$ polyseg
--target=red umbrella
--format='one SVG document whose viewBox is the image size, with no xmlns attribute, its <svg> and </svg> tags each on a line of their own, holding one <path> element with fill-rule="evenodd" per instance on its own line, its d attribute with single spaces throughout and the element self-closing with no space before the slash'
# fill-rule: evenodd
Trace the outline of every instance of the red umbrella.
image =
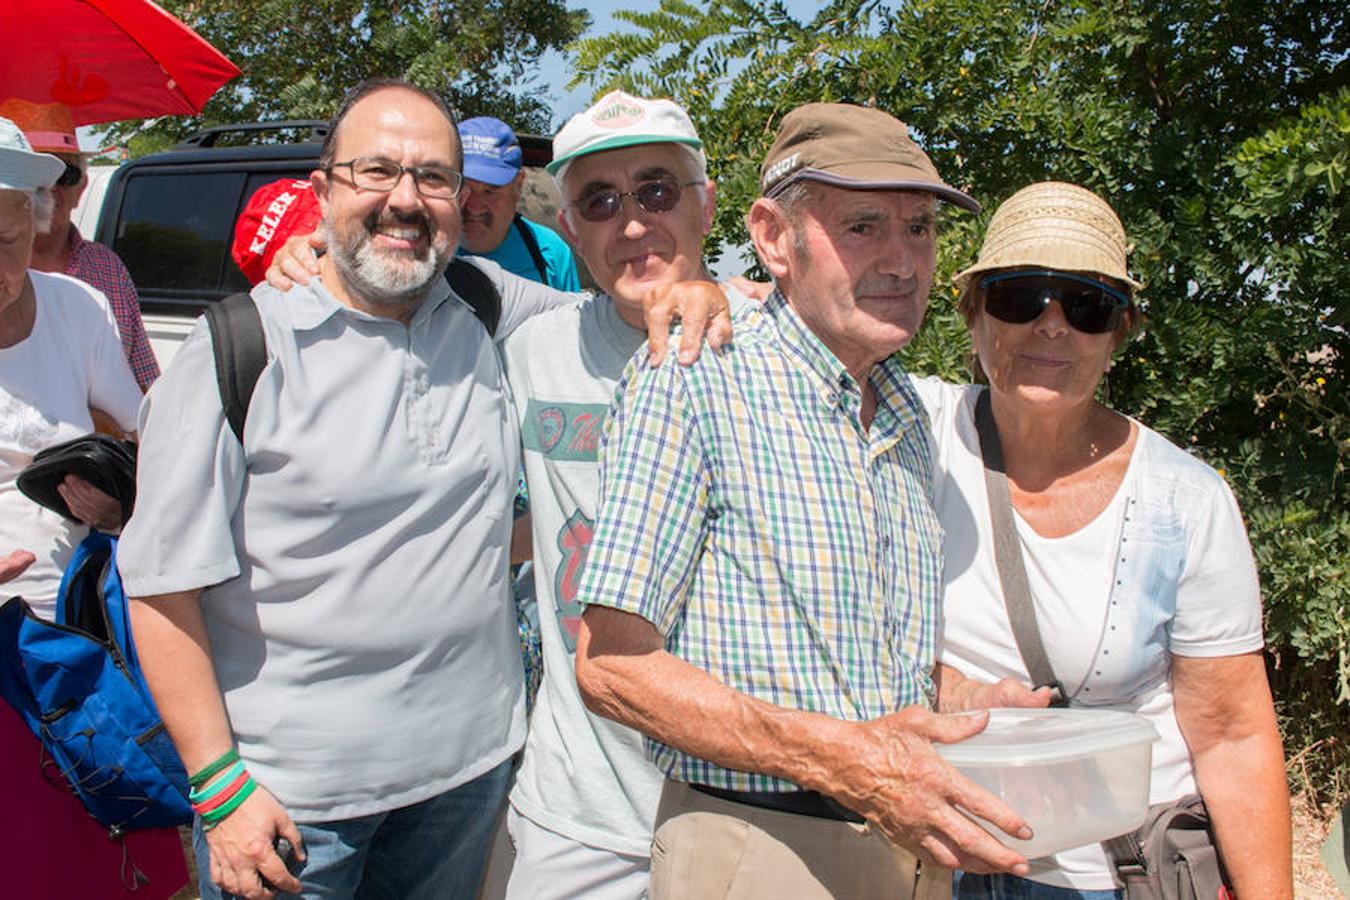
<svg viewBox="0 0 1350 900">
<path fill-rule="evenodd" d="M 238 68 L 186 25 L 149 0 L 0 0 L 0 98 L 17 97 L 37 103 L 61 102 L 70 108 L 76 125 L 176 114 L 195 115 L 222 84 L 241 73 Z"/>
</svg>

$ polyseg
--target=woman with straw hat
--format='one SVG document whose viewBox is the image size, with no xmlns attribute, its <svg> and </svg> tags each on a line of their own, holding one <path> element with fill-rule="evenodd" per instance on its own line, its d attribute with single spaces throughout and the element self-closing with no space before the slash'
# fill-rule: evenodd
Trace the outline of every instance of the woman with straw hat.
<svg viewBox="0 0 1350 900">
<path fill-rule="evenodd" d="M 1000 572 L 1021 563 L 1049 671 L 1069 704 L 1129 710 L 1149 719 L 1162 738 L 1153 748 L 1151 804 L 1199 791 L 1208 806 L 1230 883 L 1242 899 L 1292 896 L 1289 808 L 1281 746 L 1263 663 L 1261 606 L 1255 566 L 1235 498 L 1219 474 L 1148 428 L 1098 402 L 1097 391 L 1115 353 L 1141 319 L 1133 296 L 1140 286 L 1127 272 L 1125 232 L 1110 205 L 1083 188 L 1051 181 L 1019 190 L 995 211 L 977 262 L 956 278 L 983 385 L 954 386 L 930 378 L 918 381 L 935 431 L 935 500 L 947 537 L 939 703 L 944 710 L 1048 703 L 1051 689 L 1028 690 L 1029 670 L 1012 629 Z M 1092 844 L 1033 861 L 1030 878 L 965 874 L 955 888 L 959 898 L 1109 898 L 1121 896 L 1102 845 Z M 985 447 L 1001 448 L 1002 467 L 993 456 L 988 477 L 976 417 L 984 420 Z M 995 533 L 1014 534 L 1002 559 L 995 554 Z"/>
</svg>

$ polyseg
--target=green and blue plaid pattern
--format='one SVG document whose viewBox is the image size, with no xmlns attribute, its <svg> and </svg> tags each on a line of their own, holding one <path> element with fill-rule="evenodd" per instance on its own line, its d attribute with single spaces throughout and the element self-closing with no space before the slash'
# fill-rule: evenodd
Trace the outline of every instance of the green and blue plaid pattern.
<svg viewBox="0 0 1350 900">
<path fill-rule="evenodd" d="M 739 691 L 774 704 L 852 720 L 872 719 L 913 704 L 929 704 L 942 566 L 942 531 L 932 506 L 929 431 L 923 407 L 900 364 L 892 358 L 872 371 L 880 404 L 869 432 L 860 425 L 860 386 L 777 293 L 760 309 L 749 310 L 738 320 L 732 349 L 706 354 L 687 370 L 669 362 L 653 371 L 637 356 L 616 391 L 601 458 L 601 505 L 579 595 L 586 602 L 635 613 L 655 623 L 670 652 Z M 672 779 L 738 790 L 794 790 L 796 785 L 768 776 L 727 770 L 649 739 L 647 752 Z"/>
</svg>

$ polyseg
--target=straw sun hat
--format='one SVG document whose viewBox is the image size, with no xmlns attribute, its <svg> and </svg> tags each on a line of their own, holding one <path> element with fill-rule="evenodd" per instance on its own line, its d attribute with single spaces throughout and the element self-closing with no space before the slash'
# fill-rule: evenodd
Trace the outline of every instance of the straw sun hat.
<svg viewBox="0 0 1350 900">
<path fill-rule="evenodd" d="M 963 290 L 976 275 L 989 271 L 1018 267 L 1034 267 L 1106 275 L 1137 289 L 1142 286 L 1128 275 L 1126 235 L 1119 219 L 1107 203 L 1088 189 L 1062 182 L 1042 182 L 1020 189 L 1000 205 L 991 218 L 977 262 L 954 277 L 955 283 Z"/>
</svg>

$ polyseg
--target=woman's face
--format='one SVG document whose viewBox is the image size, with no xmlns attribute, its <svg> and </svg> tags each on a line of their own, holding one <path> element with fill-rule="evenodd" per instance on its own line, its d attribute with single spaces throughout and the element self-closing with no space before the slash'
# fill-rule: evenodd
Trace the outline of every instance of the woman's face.
<svg viewBox="0 0 1350 900">
<path fill-rule="evenodd" d="M 35 231 L 29 197 L 25 193 L 12 190 L 0 190 L 0 312 L 12 304 L 22 293 L 30 260 Z"/>
<path fill-rule="evenodd" d="M 1072 407 L 1091 400 L 1109 365 L 1114 349 L 1121 341 L 1128 317 L 1114 330 L 1102 333 L 1088 333 L 1070 326 L 1059 300 L 1051 300 L 1033 321 L 1015 324 L 997 319 L 985 309 L 985 290 L 977 289 L 975 300 L 977 310 L 970 327 L 973 345 L 992 390 L 1006 397 L 1044 409 Z"/>
</svg>

